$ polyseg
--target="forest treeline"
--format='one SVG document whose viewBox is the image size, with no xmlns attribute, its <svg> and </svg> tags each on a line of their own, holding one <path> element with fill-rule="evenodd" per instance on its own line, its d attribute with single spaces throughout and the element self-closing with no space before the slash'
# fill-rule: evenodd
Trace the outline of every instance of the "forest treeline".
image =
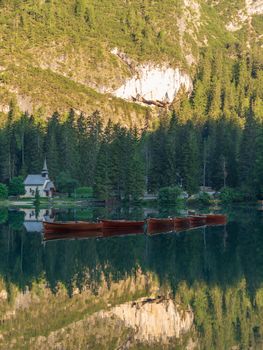
<svg viewBox="0 0 263 350">
<path fill-rule="evenodd" d="M 198 192 L 200 185 L 209 186 L 219 191 L 224 186 L 238 189 L 248 198 L 263 195 L 263 104 L 262 100 L 263 64 L 257 56 L 235 52 L 235 57 L 230 59 L 223 56 L 222 51 L 208 52 L 203 55 L 194 83 L 194 90 L 189 99 L 183 92 L 179 101 L 172 112 L 160 114 L 159 123 L 156 128 L 149 128 L 146 121 L 144 130 L 129 129 L 109 121 L 107 125 L 103 125 L 100 111 L 96 111 L 89 116 L 82 114 L 78 115 L 71 109 L 66 116 L 60 116 L 56 111 L 44 125 L 35 115 L 24 114 L 19 118 L 15 118 L 15 107 L 11 105 L 6 124 L 0 131 L 0 182 L 7 183 L 15 176 L 41 172 L 44 157 L 46 156 L 51 178 L 56 181 L 63 173 L 78 181 L 79 185 L 93 187 L 95 195 L 100 198 L 108 198 L 114 195 L 124 198 L 139 198 L 144 191 L 157 192 L 161 187 L 181 185 L 190 194 Z"/>
</svg>

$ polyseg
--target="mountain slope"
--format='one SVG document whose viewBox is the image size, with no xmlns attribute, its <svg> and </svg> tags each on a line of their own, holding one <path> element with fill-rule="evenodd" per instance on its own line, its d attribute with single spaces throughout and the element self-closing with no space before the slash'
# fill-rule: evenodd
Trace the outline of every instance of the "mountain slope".
<svg viewBox="0 0 263 350">
<path fill-rule="evenodd" d="M 33 112 L 42 107 L 44 117 L 56 110 L 63 112 L 71 107 L 78 111 L 88 113 L 99 108 L 106 119 L 110 118 L 128 125 L 138 121 L 142 124 L 148 109 L 144 107 L 112 97 L 125 83 L 130 79 L 138 79 L 138 66 L 145 64 L 154 69 L 161 66 L 164 72 L 169 68 L 178 69 L 181 76 L 187 74 L 193 78 L 196 66 L 198 62 L 200 49 L 206 47 L 224 47 L 233 45 L 239 41 L 240 33 L 248 40 L 251 34 L 260 41 L 262 24 L 261 7 L 262 0 L 251 3 L 241 0 L 235 3 L 225 0 L 219 2 L 198 0 L 153 0 L 149 1 L 139 0 L 103 0 L 99 1 L 89 0 L 31 0 L 27 1 L 4 0 L 0 2 L 0 99 L 0 109 L 5 113 L 8 109 L 8 104 L 11 97 L 16 97 L 21 110 Z M 230 30 L 229 23 L 238 21 L 242 10 L 249 14 L 236 31 Z M 129 63 L 111 52 L 115 47 L 126 56 Z M 180 78 L 176 86 L 176 91 L 181 88 Z M 136 96 L 122 96 L 135 100 Z M 144 102 L 144 96 L 140 96 L 139 100 Z"/>
</svg>

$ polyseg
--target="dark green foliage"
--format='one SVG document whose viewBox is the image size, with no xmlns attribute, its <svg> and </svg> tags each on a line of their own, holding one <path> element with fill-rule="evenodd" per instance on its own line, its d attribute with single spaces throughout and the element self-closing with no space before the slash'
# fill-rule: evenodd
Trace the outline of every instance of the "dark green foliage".
<svg viewBox="0 0 263 350">
<path fill-rule="evenodd" d="M 0 208 L 0 224 L 4 224 L 8 219 L 8 208 Z"/>
<path fill-rule="evenodd" d="M 40 197 L 39 190 L 37 187 L 36 189 L 34 201 L 35 210 L 36 214 L 36 216 L 37 218 L 39 213 L 40 207 Z"/>
<path fill-rule="evenodd" d="M 105 130 L 98 156 L 95 175 L 94 186 L 95 195 L 102 199 L 108 199 L 112 195 L 120 199 L 128 200 L 136 200 L 142 196 L 145 184 L 144 173 L 144 169 L 142 157 L 140 150 L 140 145 L 136 131 L 129 131 L 117 124 L 113 127 L 110 121 Z"/>
<path fill-rule="evenodd" d="M 240 202 L 247 199 L 246 194 L 243 192 L 242 191 L 233 189 L 234 188 L 224 187 L 220 192 L 220 193 L 219 197 L 221 201 L 225 203 Z"/>
<path fill-rule="evenodd" d="M 20 175 L 19 177 L 14 177 L 10 182 L 8 188 L 8 194 L 11 196 L 15 196 L 24 195 L 25 193 L 25 187 L 23 183 L 23 179 Z"/>
<path fill-rule="evenodd" d="M 49 165 L 49 171 L 51 178 L 56 177 L 61 169 L 60 168 L 60 163 L 61 159 L 60 155 L 60 151 L 59 147 L 61 143 L 61 127 L 59 123 L 59 113 L 55 112 L 49 121 L 47 128 L 47 132 L 45 140 L 45 153 L 47 158 L 47 162 Z"/>
<path fill-rule="evenodd" d="M 79 183 L 78 182 L 76 179 L 72 178 L 69 172 L 60 172 L 56 179 L 57 189 L 57 190 L 62 193 L 67 193 L 70 198 L 72 194 L 76 189 Z"/>
<path fill-rule="evenodd" d="M 110 178 L 110 157 L 109 159 L 110 153 L 109 146 L 104 140 L 101 145 L 100 150 L 98 154 L 97 164 L 96 169 L 94 181 L 94 193 L 97 198 L 102 199 L 108 199 L 112 193 L 111 187 L 112 189 Z"/>
<path fill-rule="evenodd" d="M 93 194 L 92 188 L 90 187 L 80 187 L 76 189 L 76 196 L 79 198 L 91 198 Z"/>
<path fill-rule="evenodd" d="M 77 177 L 80 182 L 81 183 L 89 186 L 93 185 L 98 155 L 99 150 L 101 141 L 102 133 L 102 124 L 101 117 L 99 111 L 96 111 L 86 118 L 81 114 L 77 121 L 78 135 L 77 134 L 78 140 L 77 156 L 79 163 L 79 169 Z"/>
<path fill-rule="evenodd" d="M 206 206 L 211 204 L 212 200 L 211 196 L 208 193 L 204 192 L 200 192 L 198 197 L 198 201 L 201 205 Z"/>
<path fill-rule="evenodd" d="M 200 184 L 200 167 L 199 163 L 200 159 L 197 140 L 197 136 L 192 123 L 188 122 L 182 129 L 181 142 L 181 161 L 180 165 L 181 171 L 182 183 L 185 189 L 191 194 L 197 191 Z"/>
<path fill-rule="evenodd" d="M 168 142 L 167 135 L 168 121 L 163 118 L 160 123 L 160 125 L 156 132 L 150 135 L 149 141 L 150 157 L 150 166 L 149 173 L 148 192 L 155 192 L 158 188 L 170 185 L 169 180 L 167 177 L 167 171 L 169 164 L 167 163 L 168 153 Z"/>
<path fill-rule="evenodd" d="M 8 189 L 6 185 L 1 183 L 0 184 L 0 199 L 7 199 L 8 195 Z"/>
<path fill-rule="evenodd" d="M 177 204 L 183 199 L 182 196 L 183 193 L 182 188 L 178 187 L 179 186 L 176 186 L 172 187 L 164 187 L 160 189 L 159 194 L 158 201 L 160 205 L 175 205 Z"/>
</svg>

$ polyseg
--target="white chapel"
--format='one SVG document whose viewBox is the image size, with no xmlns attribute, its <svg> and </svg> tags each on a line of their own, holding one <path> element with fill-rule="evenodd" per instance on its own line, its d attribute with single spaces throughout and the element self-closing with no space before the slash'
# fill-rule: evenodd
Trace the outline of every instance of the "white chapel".
<svg viewBox="0 0 263 350">
<path fill-rule="evenodd" d="M 48 169 L 47 167 L 46 158 L 44 161 L 43 169 L 41 173 L 42 174 L 32 174 L 28 175 L 24 181 L 25 190 L 26 192 L 24 196 L 22 197 L 25 197 L 30 198 L 35 197 L 36 191 L 38 189 L 40 197 L 52 197 L 54 193 L 55 189 L 54 183 L 49 179 Z"/>
</svg>

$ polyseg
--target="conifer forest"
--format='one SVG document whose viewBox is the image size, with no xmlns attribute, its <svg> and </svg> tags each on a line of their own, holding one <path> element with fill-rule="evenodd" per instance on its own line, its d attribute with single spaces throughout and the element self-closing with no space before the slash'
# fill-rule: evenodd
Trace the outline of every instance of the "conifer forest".
<svg viewBox="0 0 263 350">
<path fill-rule="evenodd" d="M 240 47 L 231 49 L 233 58 L 226 58 L 221 51 L 205 51 L 195 77 L 193 91 L 189 98 L 182 90 L 180 98 L 172 110 L 160 110 L 157 121 L 152 122 L 150 117 L 145 119 L 145 125 L 139 128 L 135 126 L 130 128 L 114 123 L 110 119 L 106 124 L 99 109 L 87 116 L 72 109 L 62 115 L 55 111 L 45 122 L 37 115 L 25 113 L 21 115 L 17 112 L 15 104 L 11 102 L 7 120 L 0 132 L 0 181 L 7 184 L 13 177 L 39 172 L 46 156 L 51 177 L 57 180 L 62 173 L 77 181 L 80 186 L 91 186 L 98 198 L 105 199 L 115 196 L 137 199 L 145 192 L 156 193 L 162 187 L 179 185 L 190 194 L 197 192 L 200 186 L 209 186 L 218 191 L 225 186 L 239 190 L 244 199 L 260 198 L 263 190 L 263 68 L 262 57 L 243 51 Z"/>
</svg>

